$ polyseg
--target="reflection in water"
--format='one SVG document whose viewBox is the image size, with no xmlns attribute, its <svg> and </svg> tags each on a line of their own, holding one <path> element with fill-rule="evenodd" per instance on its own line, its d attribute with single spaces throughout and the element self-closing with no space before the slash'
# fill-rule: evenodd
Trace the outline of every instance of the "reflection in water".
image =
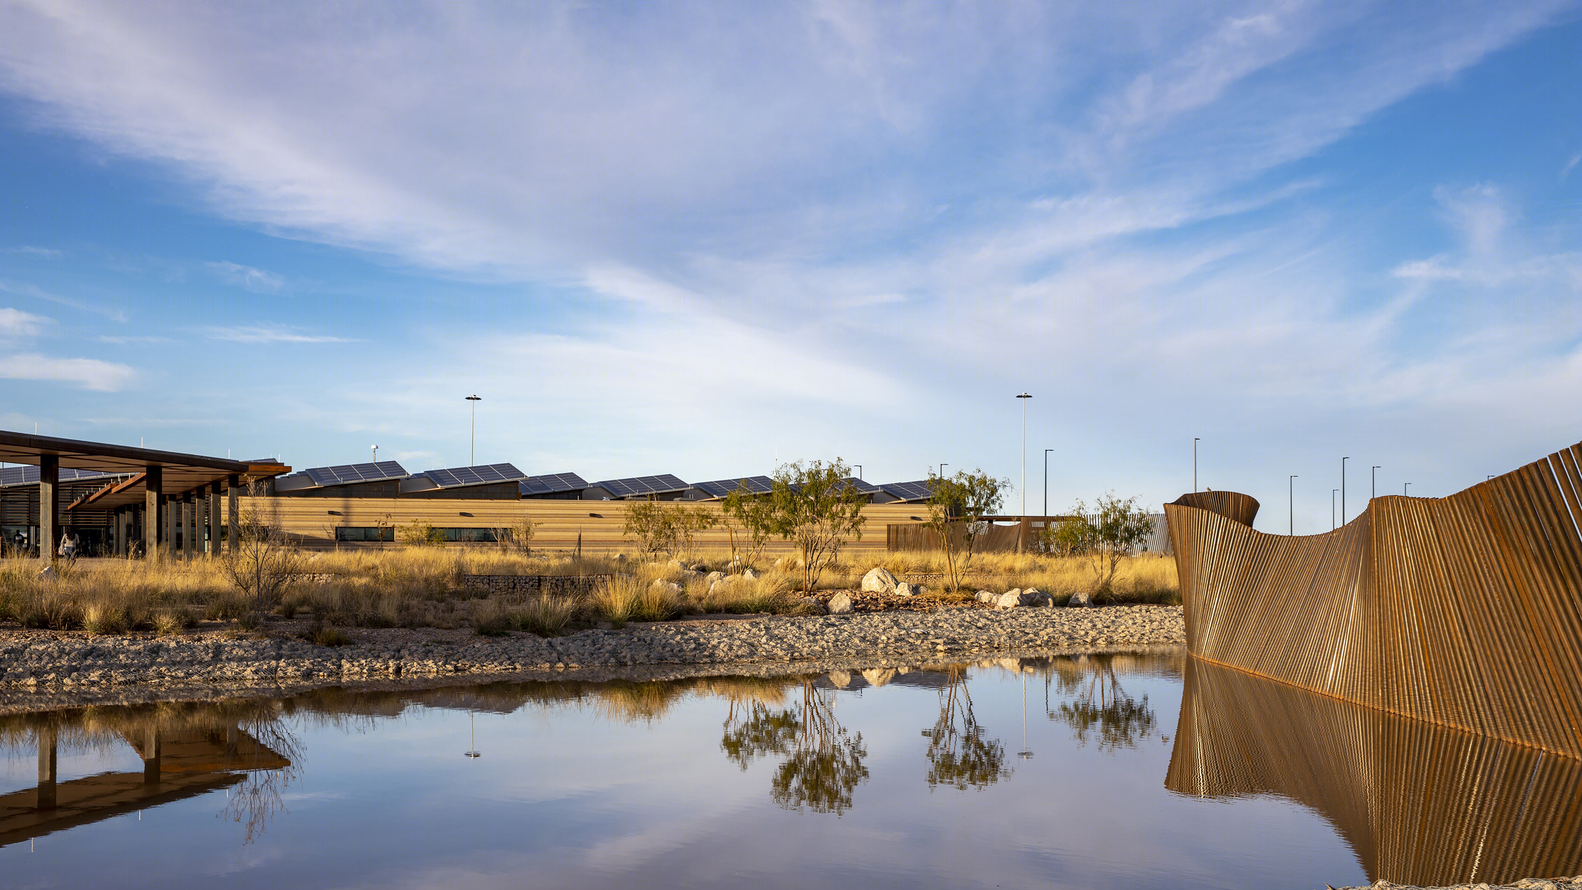
<svg viewBox="0 0 1582 890">
<path fill-rule="evenodd" d="M 1371 880 L 1420 885 L 1510 881 L 1526 877 L 1576 873 L 1582 865 L 1582 763 L 1571 758 L 1394 715 L 1326 697 L 1192 658 L 1188 660 L 1183 703 L 1165 787 L 1180 794 L 1216 798 L 1274 794 L 1302 802 L 1330 820 L 1353 848 Z"/>
<path fill-rule="evenodd" d="M 940 705 L 940 716 L 931 730 L 923 730 L 922 735 L 929 739 L 927 754 L 930 765 L 926 778 L 931 788 L 944 783 L 965 791 L 968 787 L 985 788 L 1011 773 L 1004 768 L 1004 747 L 1000 741 L 986 739 L 974 713 L 971 697 L 965 681 L 965 666 L 953 665 L 947 669 L 947 683 L 938 690 Z"/>
<path fill-rule="evenodd" d="M 1127 694 L 1116 671 L 1116 659 L 1130 660 L 1130 656 L 1104 653 L 1051 660 L 1045 676 L 1045 707 L 1049 719 L 1066 724 L 1071 728 L 1079 746 L 1084 746 L 1090 737 L 1095 737 L 1100 751 L 1134 746 L 1154 733 L 1157 727 L 1157 720 L 1145 694 L 1138 700 Z M 1051 687 L 1069 700 L 1050 705 Z"/>
<path fill-rule="evenodd" d="M 269 702 L 253 701 L 207 705 L 93 709 L 11 717 L 0 723 L 0 742 L 12 748 L 36 747 L 38 754 L 38 786 L 0 795 L 0 847 L 174 801 L 228 788 L 225 815 L 245 826 L 245 842 L 251 842 L 273 815 L 283 809 L 281 792 L 297 775 L 302 759 L 301 745 Z M 142 762 L 142 771 L 99 774 L 62 782 L 57 779 L 58 750 L 106 752 L 122 745 L 129 745 Z"/>
<path fill-rule="evenodd" d="M 771 755 L 787 756 L 775 772 L 770 793 L 777 804 L 787 809 L 809 808 L 816 812 L 841 814 L 851 807 L 854 789 L 870 775 L 862 759 L 868 754 L 860 733 L 851 734 L 836 720 L 833 710 L 834 689 L 819 688 L 814 677 L 801 678 L 799 708 L 772 709 L 762 696 L 745 702 L 733 694 L 720 745 L 728 758 L 744 770 L 755 758 Z"/>
</svg>

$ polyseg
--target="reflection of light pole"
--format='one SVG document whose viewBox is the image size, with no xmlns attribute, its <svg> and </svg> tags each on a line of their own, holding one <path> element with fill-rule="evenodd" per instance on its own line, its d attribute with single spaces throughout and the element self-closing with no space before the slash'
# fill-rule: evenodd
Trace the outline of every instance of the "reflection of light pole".
<svg viewBox="0 0 1582 890">
<path fill-rule="evenodd" d="M 1332 489 L 1332 531 L 1336 529 L 1335 515 L 1335 505 L 1336 495 L 1339 491 L 1338 487 L 1337 488 Z"/>
<path fill-rule="evenodd" d="M 1194 493 L 1198 492 L 1198 462 L 1197 457 L 1199 437 L 1194 437 L 1193 442 L 1193 473 Z"/>
<path fill-rule="evenodd" d="M 1033 753 L 1028 749 L 1026 737 L 1027 736 L 1026 721 L 1026 685 L 1027 671 L 1025 667 L 1018 667 L 1021 673 L 1022 685 L 1022 711 L 1023 733 L 1023 743 L 1022 750 L 1018 752 L 1018 756 L 1023 759 L 1032 759 Z"/>
<path fill-rule="evenodd" d="M 1047 464 L 1048 458 L 1048 454 L 1054 449 L 1044 449 L 1044 501 L 1043 514 L 1047 526 L 1048 508 L 1048 468 Z"/>
<path fill-rule="evenodd" d="M 1297 475 L 1291 475 L 1288 480 L 1289 516 L 1288 521 L 1290 525 L 1288 533 L 1294 536 L 1294 479 Z"/>
<path fill-rule="evenodd" d="M 468 751 L 464 752 L 464 756 L 473 759 L 481 757 L 481 753 L 476 750 L 475 745 L 474 716 L 473 712 L 469 709 L 469 724 L 471 747 Z"/>
<path fill-rule="evenodd" d="M 476 402 L 482 400 L 477 395 L 470 395 L 465 399 L 472 403 L 472 425 L 471 429 L 472 435 L 469 454 L 469 466 L 475 465 L 475 432 Z"/>
</svg>

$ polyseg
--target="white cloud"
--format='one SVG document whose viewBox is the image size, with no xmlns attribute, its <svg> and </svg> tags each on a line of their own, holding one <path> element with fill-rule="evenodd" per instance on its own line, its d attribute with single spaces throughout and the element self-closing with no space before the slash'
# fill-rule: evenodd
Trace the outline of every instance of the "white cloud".
<svg viewBox="0 0 1582 890">
<path fill-rule="evenodd" d="M 0 308 L 0 338 L 19 338 L 37 335 L 48 319 L 12 308 Z"/>
<path fill-rule="evenodd" d="M 205 263 L 207 268 L 223 281 L 259 293 L 270 293 L 278 291 L 284 286 L 284 280 L 278 275 L 253 267 L 226 261 Z"/>
<path fill-rule="evenodd" d="M 0 355 L 0 378 L 68 383 L 93 391 L 114 392 L 128 388 L 137 378 L 137 372 L 129 366 L 88 358 L 62 358 L 33 354 Z"/>
<path fill-rule="evenodd" d="M 105 316 L 115 321 L 123 323 L 127 320 L 124 310 L 103 307 L 71 298 L 61 296 L 29 283 L 0 279 L 0 291 L 31 299 L 53 303 L 82 311 Z"/>
<path fill-rule="evenodd" d="M 213 339 L 225 341 L 245 343 L 289 343 L 310 344 L 355 342 L 349 339 L 331 335 L 310 334 L 287 328 L 262 326 L 232 326 L 205 328 L 206 335 Z"/>
<path fill-rule="evenodd" d="M 64 255 L 62 250 L 32 246 L 17 246 L 6 248 L 0 248 L 0 253 L 35 256 L 51 259 L 59 258 Z"/>
</svg>

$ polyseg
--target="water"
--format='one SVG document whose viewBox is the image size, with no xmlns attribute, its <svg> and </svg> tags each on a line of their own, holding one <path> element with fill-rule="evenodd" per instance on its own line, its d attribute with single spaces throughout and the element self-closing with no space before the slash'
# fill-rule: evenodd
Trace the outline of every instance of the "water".
<svg viewBox="0 0 1582 890">
<path fill-rule="evenodd" d="M 1578 871 L 1576 764 L 1495 743 L 1415 728 L 1228 672 L 1187 666 L 1184 656 L 1122 656 L 989 662 L 946 670 L 760 679 L 718 678 L 666 683 L 510 684 L 374 693 L 329 690 L 285 699 L 89 710 L 0 719 L 0 872 L 10 887 L 187 885 L 219 877 L 230 886 L 791 887 L 1321 887 L 1470 866 L 1485 881 L 1492 865 Z M 41 745 L 54 735 L 57 809 L 37 810 Z M 1423 819 L 1391 797 L 1424 804 Z"/>
</svg>

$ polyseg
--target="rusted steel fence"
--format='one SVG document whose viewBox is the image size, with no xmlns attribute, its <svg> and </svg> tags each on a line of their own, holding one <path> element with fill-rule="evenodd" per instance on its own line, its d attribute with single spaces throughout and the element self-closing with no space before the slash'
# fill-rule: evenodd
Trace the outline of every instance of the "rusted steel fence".
<svg viewBox="0 0 1582 890">
<path fill-rule="evenodd" d="M 1581 444 L 1446 498 L 1379 497 L 1355 520 L 1328 534 L 1295 537 L 1260 533 L 1250 528 L 1258 502 L 1232 491 L 1186 494 L 1165 508 L 1180 577 L 1189 651 L 1198 657 L 1363 705 L 1570 755 L 1582 757 L 1582 503 Z"/>
</svg>

